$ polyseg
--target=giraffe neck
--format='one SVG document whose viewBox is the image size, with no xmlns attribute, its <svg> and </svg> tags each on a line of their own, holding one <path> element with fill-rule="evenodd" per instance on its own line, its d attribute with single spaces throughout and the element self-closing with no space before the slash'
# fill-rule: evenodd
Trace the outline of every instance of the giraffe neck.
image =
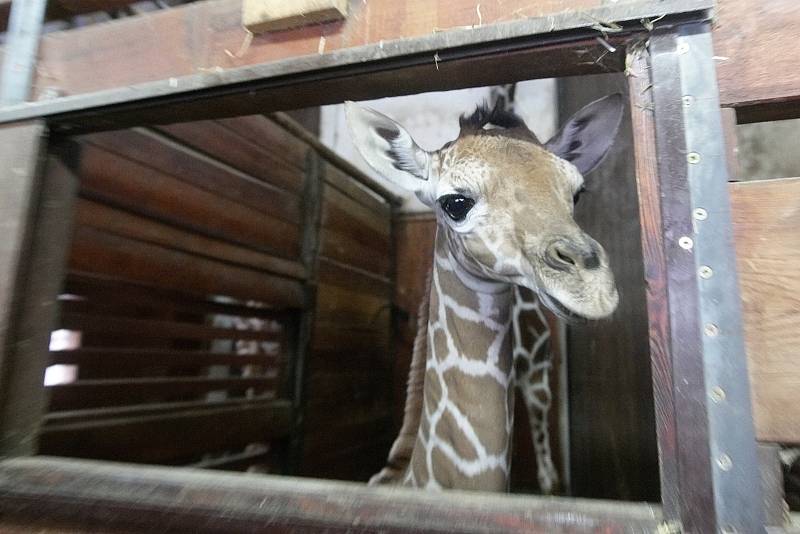
<svg viewBox="0 0 800 534">
<path fill-rule="evenodd" d="M 510 438 L 513 426 L 513 389 L 510 315 L 512 294 L 511 287 L 481 280 L 466 274 L 448 253 L 445 233 L 440 228 L 437 233 L 431 284 L 421 422 L 404 481 L 408 485 L 433 489 L 443 488 L 500 491 L 507 491 L 510 459 Z"/>
</svg>

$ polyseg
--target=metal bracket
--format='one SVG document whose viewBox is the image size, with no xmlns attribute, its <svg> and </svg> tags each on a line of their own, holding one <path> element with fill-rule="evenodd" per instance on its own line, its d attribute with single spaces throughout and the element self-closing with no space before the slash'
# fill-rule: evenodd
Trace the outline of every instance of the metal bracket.
<svg viewBox="0 0 800 534">
<path fill-rule="evenodd" d="M 764 531 L 764 518 L 743 333 L 728 189 L 728 176 L 710 29 L 705 24 L 681 26 L 676 41 L 681 84 L 687 173 L 693 231 L 693 254 L 699 297 L 699 314 L 707 404 L 714 502 L 717 526 L 722 533 L 752 533 Z"/>
</svg>

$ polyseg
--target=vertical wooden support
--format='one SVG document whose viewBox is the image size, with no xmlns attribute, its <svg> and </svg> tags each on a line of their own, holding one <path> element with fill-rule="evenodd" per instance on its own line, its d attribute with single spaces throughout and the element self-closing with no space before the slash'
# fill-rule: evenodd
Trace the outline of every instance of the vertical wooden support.
<svg viewBox="0 0 800 534">
<path fill-rule="evenodd" d="M 6 174 L 0 189 L 0 217 L 5 238 L 0 245 L 0 300 L 0 326 L 0 455 L 28 455 L 36 452 L 36 433 L 47 400 L 42 378 L 47 363 L 50 334 L 56 320 L 56 298 L 61 287 L 71 235 L 71 221 L 78 180 L 62 157 L 53 154 L 47 158 L 46 166 L 42 168 L 40 155 L 44 146 L 44 125 L 37 123 L 0 129 L 0 160 Z"/>
<path fill-rule="evenodd" d="M 306 369 L 311 350 L 316 312 L 317 296 L 318 254 L 320 246 L 320 233 L 322 214 L 324 179 L 324 165 L 321 157 L 315 150 L 309 149 L 306 160 L 306 170 L 303 194 L 303 231 L 301 257 L 306 268 L 307 276 L 304 287 L 304 307 L 301 313 L 297 334 L 292 368 L 291 373 L 293 426 L 290 438 L 288 460 L 288 474 L 296 474 L 299 470 L 303 454 L 304 418 L 306 402 Z"/>
<path fill-rule="evenodd" d="M 32 82 L 37 61 L 37 53 L 47 0 L 14 0 L 12 3 L 0 82 L 0 104 L 7 105 L 24 102 L 30 97 Z"/>
<path fill-rule="evenodd" d="M 658 191 L 660 210 L 652 215 L 642 209 L 642 219 L 660 215 L 660 237 L 654 227 L 643 233 L 645 251 L 661 248 L 662 258 L 649 262 L 648 283 L 656 285 L 648 292 L 652 344 L 663 343 L 654 357 L 654 387 L 657 397 L 658 427 L 666 518 L 679 521 L 686 532 L 762 532 L 764 523 L 755 439 L 753 431 L 727 187 L 728 180 L 710 36 L 707 26 L 690 25 L 655 32 L 650 39 L 650 77 L 648 88 L 653 96 L 656 159 L 646 157 L 647 149 L 637 148 L 640 188 L 648 192 L 642 205 Z M 639 129 L 646 128 L 648 120 L 640 114 Z"/>
</svg>

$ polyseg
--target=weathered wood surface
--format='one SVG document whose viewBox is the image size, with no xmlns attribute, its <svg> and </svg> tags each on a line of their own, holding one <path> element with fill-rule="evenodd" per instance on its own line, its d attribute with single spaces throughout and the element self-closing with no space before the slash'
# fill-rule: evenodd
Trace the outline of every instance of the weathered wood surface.
<svg viewBox="0 0 800 534">
<path fill-rule="evenodd" d="M 44 454 L 145 463 L 174 463 L 198 461 L 205 451 L 243 450 L 249 443 L 262 442 L 285 437 L 289 433 L 291 408 L 288 402 L 274 400 L 211 404 L 194 403 L 193 409 L 178 409 L 168 405 L 162 412 L 108 414 L 85 421 L 67 421 L 49 420 L 42 430 L 40 448 Z"/>
<path fill-rule="evenodd" d="M 794 0 L 764 0 L 756 2 L 749 0 L 719 0 L 715 11 L 714 46 L 717 57 L 717 70 L 721 104 L 739 108 L 740 122 L 748 122 L 800 116 L 800 87 L 797 82 L 796 74 L 797 66 L 800 62 L 800 49 L 796 45 L 800 35 L 800 5 Z M 760 109 L 758 105 L 769 100 L 776 101 L 772 109 Z M 755 108 L 751 111 L 747 110 L 748 105 Z"/>
<path fill-rule="evenodd" d="M 795 400 L 800 387 L 800 256 L 800 178 L 733 183 L 730 188 L 740 285 L 742 298 L 746 341 L 757 438 L 764 441 L 800 443 L 800 406 Z"/>
<path fill-rule="evenodd" d="M 66 19 L 74 16 L 97 11 L 111 11 L 125 7 L 136 2 L 136 0 L 52 0 L 47 2 L 47 7 L 45 15 L 47 19 Z M 2 0 L 0 3 L 0 28 L 6 28 L 9 19 L 12 0 Z"/>
<path fill-rule="evenodd" d="M 643 501 L 658 501 L 658 454 L 656 442 L 645 287 L 642 282 L 644 275 L 633 143 L 647 138 L 632 136 L 631 117 L 626 112 L 612 148 L 599 167 L 584 178 L 586 191 L 581 194 L 575 209 L 575 222 L 606 249 L 619 293 L 619 306 L 610 318 L 581 325 L 569 325 L 567 329 L 569 398 L 571 489 L 574 496 Z M 580 78 L 568 78 L 559 84 L 559 109 L 562 123 L 585 104 L 615 92 L 627 93 L 627 81 L 622 73 L 594 77 L 591 84 Z M 630 107 L 641 105 L 641 95 L 636 95 Z M 642 92 L 637 86 L 631 92 Z"/>
<path fill-rule="evenodd" d="M 558 534 L 602 531 L 612 533 L 656 531 L 661 519 L 660 509 L 654 505 L 568 499 L 538 498 L 447 492 L 436 495 L 400 488 L 368 488 L 363 485 L 252 475 L 209 473 L 199 471 L 156 468 L 133 468 L 125 465 L 41 457 L 0 462 L 0 525 L 25 521 L 28 527 L 56 525 L 79 532 L 83 529 L 110 529 L 210 532 L 253 532 L 267 529 L 273 532 L 310 532 L 327 531 L 461 533 L 517 532 Z"/>
<path fill-rule="evenodd" d="M 242 10 L 242 23 L 249 30 L 255 33 L 288 29 L 311 25 L 323 22 L 330 22 L 343 19 L 347 13 L 348 0 L 296 0 L 290 3 L 280 0 L 244 0 Z"/>
<path fill-rule="evenodd" d="M 678 517 L 678 499 L 677 444 L 672 363 L 669 348 L 670 339 L 669 310 L 666 282 L 666 262 L 662 230 L 661 195 L 660 190 L 653 102 L 648 71 L 649 59 L 643 50 L 631 55 L 632 76 L 628 78 L 629 86 L 632 135 L 635 140 L 633 148 L 639 208 L 639 220 L 649 331 L 649 342 L 654 414 L 659 454 L 660 494 L 665 516 L 671 518 Z"/>
<path fill-rule="evenodd" d="M 603 0 L 550 0 L 533 4 L 526 0 L 509 0 L 501 4 L 489 2 L 477 6 L 474 2 L 463 0 L 448 2 L 446 8 L 424 0 L 380 0 L 353 4 L 347 20 L 254 37 L 246 44 L 247 34 L 241 23 L 241 2 L 237 0 L 211 0 L 73 31 L 55 32 L 44 36 L 40 48 L 40 75 L 36 82 L 36 88 L 57 87 L 65 94 L 76 94 L 144 82 L 311 55 L 398 39 L 426 36 L 446 30 L 477 27 L 499 22 L 513 21 L 602 6 Z M 105 43 L 102 47 L 91 46 L 92 43 Z"/>
</svg>

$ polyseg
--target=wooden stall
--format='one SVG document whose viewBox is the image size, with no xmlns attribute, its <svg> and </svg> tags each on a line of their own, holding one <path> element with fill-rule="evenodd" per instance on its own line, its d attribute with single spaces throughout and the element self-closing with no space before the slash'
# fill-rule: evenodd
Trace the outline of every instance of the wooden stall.
<svg viewBox="0 0 800 534">
<path fill-rule="evenodd" d="M 791 261 L 798 251 L 795 180 L 731 185 L 726 163 L 722 107 L 733 108 L 738 122 L 798 117 L 800 97 L 793 67 L 800 59 L 795 43 L 800 11 L 792 0 L 666 0 L 507 2 L 350 1 L 347 19 L 273 34 L 247 35 L 235 0 L 208 0 L 91 27 L 42 35 L 25 71 L 31 75 L 27 101 L 0 108 L 0 156 L 6 176 L 0 214 L 9 237 L 0 244 L 0 394 L 2 454 L 16 457 L 0 462 L 0 521 L 20 531 L 34 519 L 36 529 L 145 530 L 157 524 L 176 531 L 283 530 L 609 532 L 761 532 L 768 525 L 785 529 L 775 477 L 761 477 L 757 442 L 800 442 L 798 404 L 790 402 L 799 373 L 791 335 L 799 329 Z M 266 477 L 255 479 L 29 456 L 41 445 L 35 438 L 46 398 L 40 377 L 50 359 L 46 345 L 53 326 L 136 325 L 158 342 L 148 350 L 219 352 L 198 348 L 223 326 L 185 315 L 151 316 L 146 308 L 122 318 L 88 309 L 98 276 L 66 277 L 80 299 L 57 311 L 64 264 L 73 269 L 67 220 L 76 212 L 75 234 L 105 237 L 100 246 L 112 252 L 121 239 L 138 243 L 136 254 L 109 260 L 120 271 L 160 246 L 151 215 L 128 209 L 123 216 L 148 220 L 132 236 L 96 224 L 95 212 L 122 208 L 85 195 L 77 146 L 132 127 L 214 160 L 226 160 L 184 122 L 203 120 L 220 135 L 248 136 L 272 121 L 238 117 L 336 102 L 547 77 L 622 72 L 628 93 L 639 232 L 624 254 L 640 251 L 642 282 L 637 299 L 647 314 L 650 370 L 636 375 L 639 387 L 650 376 L 661 505 L 557 499 L 444 496 Z M 297 319 L 275 320 L 295 341 L 279 340 L 296 361 L 290 382 L 288 465 L 313 465 L 316 472 L 340 477 L 338 455 L 369 455 L 368 448 L 342 448 L 345 439 L 369 431 L 381 451 L 391 437 L 390 391 L 376 387 L 375 373 L 390 373 L 389 325 L 395 265 L 388 205 L 338 172 L 358 178 L 346 165 L 330 165 L 317 145 L 301 181 L 281 184 L 297 201 L 302 223 L 297 242 L 287 230 L 275 243 L 284 259 L 302 266 L 296 303 L 287 283 L 260 287 L 280 294 L 253 294 L 234 277 L 223 297 L 274 302 Z M 222 387 L 211 376 L 163 375 L 179 387 L 169 395 Z M 193 227 L 179 233 L 201 249 L 179 251 L 209 261 L 230 260 L 231 247 L 212 253 Z M 327 437 L 301 444 L 290 432 L 303 424 L 326 428 Z M 259 244 L 264 226 L 231 230 L 228 236 Z M 337 401 L 333 405 L 296 394 L 308 385 Z M 285 120 L 275 117 L 278 127 L 313 145 Z M 188 339 L 201 343 L 164 348 L 162 340 Z M 86 334 L 92 350 L 111 341 Z M 353 320 L 343 331 L 332 325 L 339 315 Z M 257 179 L 262 164 L 246 169 L 228 164 Z M 175 274 L 180 260 L 168 271 L 177 285 L 187 282 Z M 294 277 L 269 265 L 269 276 Z M 246 335 L 260 338 L 275 334 L 254 329 Z M 52 429 L 53 412 L 47 416 L 42 436 Z M 118 310 L 122 298 L 99 306 Z M 197 178 L 205 189 L 221 182 Z M 198 402 L 170 396 L 164 403 Z M 251 120 L 241 131 L 226 125 Z M 292 204 L 269 198 L 284 211 Z M 247 383 L 257 393 L 265 383 Z M 180 302 L 172 293 L 163 302 Z"/>
</svg>

